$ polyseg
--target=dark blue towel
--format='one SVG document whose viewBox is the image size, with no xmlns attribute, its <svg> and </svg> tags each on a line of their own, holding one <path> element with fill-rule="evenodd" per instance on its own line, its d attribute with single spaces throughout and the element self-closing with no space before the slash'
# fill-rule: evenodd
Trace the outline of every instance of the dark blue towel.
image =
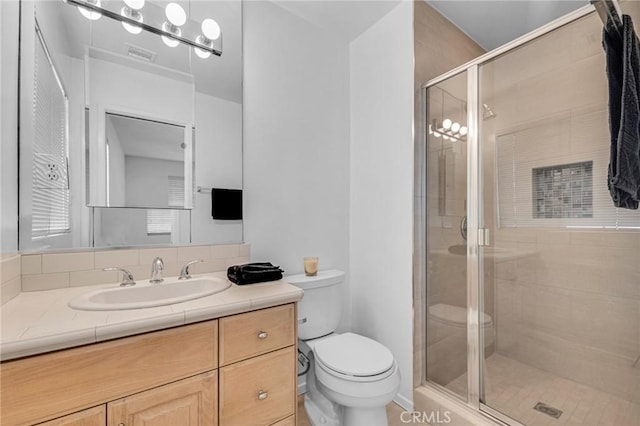
<svg viewBox="0 0 640 426">
<path fill-rule="evenodd" d="M 631 18 L 627 15 L 623 15 L 620 36 L 612 27 L 610 22 L 603 32 L 603 44 L 606 55 L 608 81 L 609 85 L 609 119 L 611 139 L 610 160 L 608 175 L 608 187 L 615 206 L 630 209 L 638 209 L 640 198 L 640 93 L 640 44 L 634 30 Z"/>
</svg>

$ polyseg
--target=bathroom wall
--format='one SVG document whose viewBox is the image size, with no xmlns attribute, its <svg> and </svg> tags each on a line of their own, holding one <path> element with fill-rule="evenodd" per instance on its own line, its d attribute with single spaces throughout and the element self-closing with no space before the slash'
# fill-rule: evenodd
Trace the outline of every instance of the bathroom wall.
<svg viewBox="0 0 640 426">
<path fill-rule="evenodd" d="M 350 257 L 353 330 L 380 341 L 392 351 L 400 368 L 402 384 L 396 401 L 406 408 L 412 407 L 412 348 L 412 286 L 413 136 L 412 132 L 413 96 L 413 3 L 401 2 L 390 12 L 353 41 L 350 46 L 351 147 L 350 158 Z"/>
<path fill-rule="evenodd" d="M 420 386 L 424 379 L 425 352 L 426 348 L 424 310 L 427 306 L 426 269 L 427 254 L 424 249 L 426 230 L 420 220 L 423 214 L 438 220 L 430 222 L 430 244 L 432 249 L 445 249 L 445 254 L 439 254 L 431 264 L 436 266 L 428 288 L 441 297 L 439 301 L 433 300 L 431 304 L 445 301 L 449 304 L 462 306 L 466 305 L 466 263 L 463 256 L 446 253 L 447 247 L 461 243 L 461 237 L 457 226 L 463 214 L 466 195 L 466 158 L 461 151 L 457 156 L 450 155 L 447 192 L 452 195 L 448 203 L 450 207 L 457 205 L 458 209 L 449 209 L 449 217 L 439 218 L 437 199 L 429 205 L 430 210 L 423 212 L 427 205 L 426 170 L 438 175 L 437 155 L 430 155 L 429 167 L 424 160 L 426 156 L 423 129 L 420 125 L 424 117 L 422 87 L 430 80 L 485 53 L 483 49 L 459 29 L 422 0 L 415 0 L 414 5 L 414 51 L 415 59 L 414 82 L 414 100 L 415 176 L 414 195 L 415 209 L 414 260 L 414 337 L 414 364 L 413 379 L 414 387 Z M 440 350 L 444 364 L 439 364 L 435 359 L 430 365 L 434 371 L 446 372 L 453 362 L 447 347 L 443 346 Z M 446 87 L 461 98 L 466 97 L 464 84 L 460 87 Z M 463 371 L 466 367 L 466 361 L 463 354 L 457 362 Z M 429 194 L 438 194 L 437 187 L 430 187 Z M 431 184 L 437 184 L 437 179 L 430 179 Z"/>
<path fill-rule="evenodd" d="M 245 240 L 252 243 L 252 260 L 267 260 L 279 265 L 289 274 L 303 273 L 303 256 L 318 256 L 320 269 L 339 269 L 349 272 L 349 52 L 348 43 L 270 2 L 262 1 L 244 2 L 244 184 Z M 349 277 L 343 284 L 344 291 L 341 330 L 350 329 Z"/>
<path fill-rule="evenodd" d="M 242 121 L 242 104 L 196 92 L 195 101 L 196 138 L 195 147 L 196 166 L 195 171 L 195 185 L 207 188 L 243 189 L 242 166 L 243 162 Z M 194 208 L 191 212 L 191 234 L 191 243 L 196 244 L 205 244 L 214 242 L 220 244 L 243 242 L 243 221 L 227 221 L 213 220 L 211 213 L 211 193 L 206 191 L 194 195 Z"/>
<path fill-rule="evenodd" d="M 115 283 L 122 278 L 122 273 L 114 271 L 102 271 L 103 268 L 116 266 L 128 269 L 137 281 L 149 280 L 152 260 L 159 256 L 164 260 L 164 276 L 177 276 L 185 262 L 202 258 L 204 262 L 193 265 L 190 270 L 192 274 L 225 271 L 229 266 L 248 262 L 250 255 L 250 244 L 230 244 L 228 245 L 213 245 L 166 247 L 142 249 L 88 250 L 74 252 L 35 254 L 25 254 L 21 256 L 22 291 L 39 291 L 60 288 L 110 283 Z"/>
<path fill-rule="evenodd" d="M 18 115 L 17 92 L 16 82 L 18 78 L 18 72 L 19 2 L 2 1 L 0 5 L 0 27 L 2 31 L 2 37 L 0 37 L 0 94 L 1 98 L 0 107 L 0 188 L 0 253 L 17 252 L 18 230 L 17 225 L 18 176 L 17 163 Z"/>
<path fill-rule="evenodd" d="M 501 228 L 495 225 L 494 244 L 498 248 L 522 254 L 517 260 L 496 264 L 496 273 L 489 285 L 495 285 L 497 351 L 519 361 L 616 395 L 636 403 L 640 402 L 640 368 L 632 365 L 640 353 L 640 269 L 638 258 L 640 247 L 640 216 L 637 211 L 615 211 L 609 199 L 606 182 L 609 148 L 605 63 L 601 42 L 602 23 L 596 15 L 591 15 L 515 51 L 487 66 L 482 76 L 484 102 L 490 103 L 498 117 L 484 124 L 486 168 L 485 182 L 494 182 L 493 171 L 508 166 L 512 173 L 498 176 L 498 194 L 485 193 L 485 201 L 503 209 Z M 592 218 L 533 219 L 532 169 L 593 160 Z M 640 22 L 640 4 L 625 1 L 622 9 Z M 614 229 L 617 222 L 637 229 Z M 582 189 L 570 195 L 580 200 Z M 513 197 L 507 187 L 515 188 Z M 596 229 L 608 225 L 613 229 Z"/>
</svg>

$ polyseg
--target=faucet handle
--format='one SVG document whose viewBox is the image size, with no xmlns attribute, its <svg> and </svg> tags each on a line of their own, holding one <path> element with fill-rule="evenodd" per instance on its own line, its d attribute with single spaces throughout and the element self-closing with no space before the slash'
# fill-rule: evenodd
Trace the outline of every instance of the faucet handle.
<svg viewBox="0 0 640 426">
<path fill-rule="evenodd" d="M 198 259 L 188 262 L 182 269 L 180 274 L 181 275 L 177 278 L 181 280 L 189 279 L 192 277 L 189 273 L 189 267 L 194 264 L 204 262 L 203 259 Z"/>
<path fill-rule="evenodd" d="M 108 268 L 103 268 L 103 271 L 119 271 L 123 273 L 123 279 L 121 283 L 120 282 L 120 286 L 124 287 L 129 286 L 133 286 L 137 284 L 134 280 L 133 274 L 128 270 L 120 267 L 106 267 Z"/>
</svg>

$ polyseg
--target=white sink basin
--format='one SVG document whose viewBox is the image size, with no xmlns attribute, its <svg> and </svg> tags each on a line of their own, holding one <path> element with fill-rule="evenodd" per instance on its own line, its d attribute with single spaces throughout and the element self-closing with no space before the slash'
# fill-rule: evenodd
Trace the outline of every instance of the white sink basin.
<svg viewBox="0 0 640 426">
<path fill-rule="evenodd" d="M 208 296 L 225 290 L 232 285 L 229 281 L 214 277 L 194 277 L 187 280 L 168 279 L 164 282 L 159 284 L 139 283 L 135 286 L 110 288 L 96 290 L 82 294 L 69 301 L 69 307 L 80 310 L 121 310 L 145 308 L 173 304 Z"/>
</svg>

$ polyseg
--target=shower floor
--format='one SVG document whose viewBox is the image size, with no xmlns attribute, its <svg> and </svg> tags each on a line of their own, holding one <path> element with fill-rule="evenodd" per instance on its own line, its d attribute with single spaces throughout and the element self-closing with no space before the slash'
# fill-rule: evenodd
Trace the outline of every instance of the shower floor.
<svg viewBox="0 0 640 426">
<path fill-rule="evenodd" d="M 526 425 L 583 425 L 640 426 L 640 404 L 635 404 L 621 398 L 555 375 L 498 354 L 493 354 L 485 361 L 485 393 L 486 405 Z M 459 394 L 465 394 L 467 377 L 465 373 L 451 382 L 445 387 Z M 558 419 L 532 409 L 539 401 L 564 412 Z"/>
</svg>

